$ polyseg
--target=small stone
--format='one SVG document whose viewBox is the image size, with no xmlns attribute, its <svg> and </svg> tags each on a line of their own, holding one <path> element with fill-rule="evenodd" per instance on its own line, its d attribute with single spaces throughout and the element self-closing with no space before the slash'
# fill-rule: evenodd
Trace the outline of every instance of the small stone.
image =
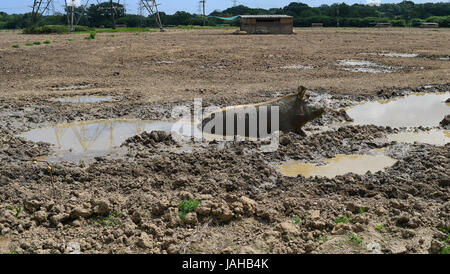
<svg viewBox="0 0 450 274">
<path fill-rule="evenodd" d="M 291 141 L 288 137 L 284 136 L 281 136 L 279 140 L 280 144 L 284 146 L 286 146 L 290 144 L 291 142 Z"/>
<path fill-rule="evenodd" d="M 150 236 L 148 236 L 148 234 L 144 232 L 142 232 L 141 235 L 138 240 L 136 244 L 138 246 L 142 248 L 147 248 L 149 249 L 153 247 Z"/>
<path fill-rule="evenodd" d="M 382 254 L 381 249 L 381 245 L 379 243 L 375 242 L 372 242 L 367 245 L 367 251 L 371 252 L 373 254 Z"/>
<path fill-rule="evenodd" d="M 74 209 L 70 212 L 70 218 L 75 219 L 80 218 L 78 217 L 87 218 L 91 216 L 91 211 L 87 209 L 80 207 L 78 207 Z"/>
<path fill-rule="evenodd" d="M 101 215 L 106 215 L 110 213 L 110 205 L 108 201 L 105 200 L 95 201 L 94 213 Z"/>
<path fill-rule="evenodd" d="M 43 211 L 38 211 L 34 213 L 33 218 L 36 221 L 40 223 L 42 223 L 46 221 L 48 216 L 47 212 Z"/>
<path fill-rule="evenodd" d="M 190 224 L 194 225 L 197 224 L 198 220 L 197 219 L 197 214 L 194 212 L 193 212 L 186 214 L 186 215 L 184 219 L 184 221 L 186 224 Z"/>
<path fill-rule="evenodd" d="M 285 234 L 290 234 L 294 235 L 298 233 L 298 230 L 296 225 L 291 222 L 284 222 L 280 224 L 281 231 Z"/>
<path fill-rule="evenodd" d="M 307 211 L 309 212 L 311 219 L 319 219 L 320 217 L 320 210 L 311 210 Z"/>
<path fill-rule="evenodd" d="M 81 254 L 81 248 L 80 243 L 76 242 L 69 242 L 65 250 L 65 254 Z"/>
<path fill-rule="evenodd" d="M 435 239 L 434 238 L 431 242 L 431 244 L 430 249 L 431 253 L 436 254 L 440 252 L 443 247 L 443 243 L 442 242 Z"/>
</svg>

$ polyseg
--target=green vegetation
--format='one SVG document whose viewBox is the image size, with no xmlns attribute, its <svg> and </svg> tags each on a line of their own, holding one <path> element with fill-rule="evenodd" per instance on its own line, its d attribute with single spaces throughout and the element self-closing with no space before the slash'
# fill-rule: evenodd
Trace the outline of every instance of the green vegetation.
<svg viewBox="0 0 450 274">
<path fill-rule="evenodd" d="M 35 44 L 31 43 L 26 43 L 25 46 L 33 46 Z"/>
<path fill-rule="evenodd" d="M 35 41 L 37 42 L 33 42 L 34 45 L 41 45 L 41 42 Z"/>
<path fill-rule="evenodd" d="M 328 241 L 328 237 L 327 236 L 323 236 L 316 239 L 317 242 L 321 242 L 324 243 Z"/>
<path fill-rule="evenodd" d="M 13 45 L 12 48 L 19 48 L 21 46 L 17 45 Z"/>
<path fill-rule="evenodd" d="M 447 238 L 441 242 L 444 244 L 439 253 L 442 254 L 450 254 L 450 227 L 442 227 L 442 226 L 438 228 L 439 230 L 447 235 Z"/>
<path fill-rule="evenodd" d="M 88 36 L 83 39 L 87 40 L 91 40 L 95 39 L 96 35 L 96 32 L 95 31 L 91 31 L 89 36 Z"/>
<path fill-rule="evenodd" d="M 179 215 L 182 220 L 184 220 L 187 214 L 191 212 L 194 212 L 200 202 L 197 200 L 185 200 L 181 202 L 180 203 L 178 207 L 179 211 Z"/>
<path fill-rule="evenodd" d="M 297 217 L 296 216 L 293 220 L 293 224 L 301 224 L 302 222 L 301 218 Z"/>
<path fill-rule="evenodd" d="M 378 231 L 382 231 L 384 228 L 384 226 L 382 225 L 376 225 L 375 227 Z"/>
<path fill-rule="evenodd" d="M 119 226 L 122 224 L 121 219 L 122 217 L 123 219 L 123 214 L 120 213 L 116 211 L 112 211 L 108 216 L 104 217 L 105 216 L 99 216 L 93 217 L 90 219 L 94 222 L 106 227 L 113 226 Z"/>
<path fill-rule="evenodd" d="M 42 43 L 46 44 L 50 44 L 52 42 L 48 40 L 47 40 Z"/>
<path fill-rule="evenodd" d="M 356 234 L 352 234 L 352 235 L 349 240 L 350 242 L 351 243 L 358 246 L 362 246 L 361 245 L 363 241 L 363 240 L 359 238 Z"/>
<path fill-rule="evenodd" d="M 348 218 L 347 216 L 343 216 L 343 217 L 335 219 L 335 221 L 334 219 L 335 223 L 346 223 L 348 222 Z"/>
<path fill-rule="evenodd" d="M 284 7 L 267 9 L 251 8 L 241 5 L 229 8 L 225 10 L 212 12 L 209 16 L 229 17 L 240 15 L 259 15 L 284 14 L 294 16 L 294 27 L 310 27 L 312 23 L 323 23 L 325 27 L 336 27 L 339 22 L 339 27 L 371 27 L 378 22 L 390 22 L 396 27 L 417 27 L 422 22 L 432 22 L 439 23 L 441 27 L 450 27 L 450 2 L 446 2 L 417 4 L 412 1 L 403 1 L 397 4 L 387 3 L 378 6 L 361 4 L 349 5 L 345 3 L 337 3 L 330 5 L 323 5 L 311 7 L 303 3 L 293 2 Z M 126 13 L 125 7 L 121 4 L 114 3 L 116 12 L 114 24 L 109 13 L 110 3 L 103 0 L 104 2 L 90 5 L 85 11 L 79 6 L 74 11 L 82 17 L 74 32 L 87 32 L 91 29 L 101 28 L 108 32 L 138 32 L 132 28 L 157 28 L 154 16 L 143 16 Z M 42 16 L 38 18 L 36 26 L 30 27 L 31 19 L 31 13 L 21 14 L 8 14 L 0 11 L 0 29 L 25 29 L 24 33 L 37 34 L 48 33 L 68 33 L 67 20 L 67 14 L 61 13 L 50 16 Z M 163 25 L 186 29 L 199 28 L 204 25 L 202 15 L 179 11 L 171 15 L 161 12 L 160 15 Z M 207 28 L 216 27 L 221 24 L 228 24 L 235 27 L 240 24 L 239 20 L 227 21 L 207 16 L 206 23 Z M 111 30 L 115 24 L 129 27 L 127 28 L 118 28 Z"/>
<path fill-rule="evenodd" d="M 18 218 L 19 218 L 19 216 L 22 211 L 22 207 L 19 205 L 15 207 L 10 206 L 6 206 L 6 209 L 13 211 L 15 211 L 15 217 Z"/>
</svg>

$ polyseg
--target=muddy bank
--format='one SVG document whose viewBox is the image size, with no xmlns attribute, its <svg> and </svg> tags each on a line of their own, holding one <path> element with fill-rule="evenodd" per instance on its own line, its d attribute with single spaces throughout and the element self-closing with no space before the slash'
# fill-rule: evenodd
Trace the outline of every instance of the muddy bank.
<svg viewBox="0 0 450 274">
<path fill-rule="evenodd" d="M 387 99 L 411 93 L 412 90 L 390 90 L 371 95 L 337 95 L 311 90 L 309 100 L 327 109 L 326 115 L 308 125 L 307 138 L 293 133 L 281 134 L 279 149 L 266 154 L 259 148 L 267 142 L 211 142 L 178 144 L 167 132 L 145 132 L 127 139 L 121 146 L 127 153 L 120 158 L 97 157 L 91 162 L 64 162 L 48 165 L 44 162 L 32 162 L 33 158 L 51 154 L 54 149 L 47 144 L 29 142 L 16 136 L 22 131 L 66 121 L 131 116 L 130 118 L 167 117 L 171 109 L 186 102 L 159 105 L 127 100 L 85 105 L 65 104 L 44 99 L 36 102 L 2 100 L 0 120 L 1 145 L 0 156 L 0 240 L 3 253 L 236 253 L 440 253 L 446 250 L 450 216 L 449 185 L 449 144 L 439 146 L 419 143 L 402 143 L 389 140 L 388 136 L 405 130 L 388 127 L 347 124 L 352 120 L 343 108 L 371 100 Z M 370 155 L 375 150 L 396 160 L 395 164 L 375 173 L 339 175 L 333 178 L 319 177 L 286 177 L 279 172 L 280 165 L 289 159 L 322 165 L 337 155 Z M 250 103 L 243 97 L 232 97 L 225 100 L 206 101 L 205 105 L 216 104 L 223 106 Z M 267 93 L 253 97 L 249 102 L 260 102 L 288 92 Z M 448 90 L 448 86 L 430 86 L 413 90 L 431 93 Z M 183 200 L 194 205 L 188 210 L 183 206 Z M 330 126 L 340 122 L 336 129 Z"/>
<path fill-rule="evenodd" d="M 54 189 L 46 166 L 14 161 L 2 166 L 0 225 L 2 236 L 10 240 L 8 247 L 11 251 L 21 253 L 68 253 L 78 244 L 82 253 L 182 253 L 203 252 L 226 253 L 323 253 L 366 253 L 368 244 L 380 245 L 379 251 L 385 253 L 416 253 L 439 252 L 445 235 L 441 230 L 449 226 L 449 146 L 439 147 L 427 145 L 379 144 L 369 141 L 388 132 L 381 128 L 368 126 L 360 127 L 349 126 L 333 132 L 314 135 L 304 139 L 292 134 L 281 136 L 287 139 L 277 153 L 265 154 L 257 150 L 258 143 L 231 143 L 223 145 L 212 143 L 205 149 L 182 154 L 172 153 L 165 148 L 173 146 L 168 137 L 152 136 L 135 137 L 126 141 L 130 151 L 127 160 L 106 160 L 99 158 L 92 165 L 74 164 L 53 165 Z M 389 154 L 399 161 L 384 172 L 362 175 L 349 174 L 331 179 L 323 178 L 285 177 L 278 173 L 271 163 L 290 157 L 320 159 L 338 153 L 349 153 L 390 145 Z M 181 218 L 179 204 L 186 199 L 199 201 L 198 208 Z"/>
</svg>

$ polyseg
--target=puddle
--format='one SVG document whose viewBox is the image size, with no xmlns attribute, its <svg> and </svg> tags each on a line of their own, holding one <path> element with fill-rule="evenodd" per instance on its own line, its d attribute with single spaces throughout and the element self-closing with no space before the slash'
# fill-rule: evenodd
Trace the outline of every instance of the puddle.
<svg viewBox="0 0 450 274">
<path fill-rule="evenodd" d="M 430 94 L 416 93 L 406 96 L 372 102 L 364 103 L 347 109 L 347 114 L 354 120 L 353 124 L 360 125 L 371 125 L 397 127 L 432 127 L 439 126 L 440 121 L 447 115 L 450 114 L 450 107 L 445 102 L 449 96 L 450 92 L 436 93 Z"/>
<path fill-rule="evenodd" d="M 21 134 L 20 136 L 30 141 L 37 142 L 44 142 L 49 143 L 55 146 L 57 150 L 57 156 L 46 157 L 47 161 L 55 162 L 64 160 L 67 161 L 75 161 L 91 159 L 100 156 L 106 156 L 117 157 L 125 152 L 119 147 L 124 141 L 130 137 L 146 132 L 157 131 L 175 132 L 181 135 L 187 135 L 193 132 L 195 136 L 199 136 L 200 130 L 191 124 L 187 123 L 176 124 L 172 122 L 168 122 L 147 120 L 133 120 L 114 119 L 110 120 L 100 120 L 79 122 L 56 125 L 52 127 L 37 129 Z"/>
<path fill-rule="evenodd" d="M 358 60 L 338 60 L 337 62 L 337 66 L 340 66 L 339 70 L 349 71 L 353 72 L 372 73 L 392 73 L 402 68 L 399 67 L 387 66 L 368 61 Z"/>
<path fill-rule="evenodd" d="M 283 66 L 279 68 L 281 69 L 315 69 L 315 67 L 314 66 L 300 65 L 291 65 L 287 66 Z"/>
<path fill-rule="evenodd" d="M 96 103 L 112 101 L 113 99 L 112 97 L 104 96 L 74 96 L 72 97 L 68 97 L 58 98 L 51 101 L 55 101 L 65 103 Z"/>
<path fill-rule="evenodd" d="M 420 143 L 424 143 L 433 145 L 442 146 L 446 145 L 450 140 L 450 130 L 431 130 L 429 131 L 420 131 L 416 132 L 410 131 L 402 132 L 395 134 L 389 135 L 388 138 L 389 141 L 394 141 L 413 144 L 416 142 Z"/>
<path fill-rule="evenodd" d="M 398 53 L 393 52 L 389 53 L 364 53 L 362 54 L 369 55 L 375 55 L 389 57 L 406 58 L 412 58 L 419 57 L 419 54 L 407 53 Z"/>
<path fill-rule="evenodd" d="M 303 163 L 299 161 L 288 161 L 281 165 L 279 171 L 282 174 L 289 177 L 295 177 L 301 175 L 307 178 L 318 176 L 330 178 L 349 173 L 353 173 L 363 175 L 369 171 L 373 173 L 380 171 L 395 164 L 397 160 L 384 155 L 348 155 L 340 154 L 333 158 L 323 160 L 327 165 L 318 166 L 320 165 L 309 163 Z"/>
</svg>

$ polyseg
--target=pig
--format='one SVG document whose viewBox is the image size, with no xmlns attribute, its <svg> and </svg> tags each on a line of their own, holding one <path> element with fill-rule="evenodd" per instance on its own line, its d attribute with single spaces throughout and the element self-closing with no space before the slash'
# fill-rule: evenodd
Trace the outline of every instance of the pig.
<svg viewBox="0 0 450 274">
<path fill-rule="evenodd" d="M 201 126 L 204 133 L 218 134 L 225 136 L 232 136 L 239 135 L 249 137 L 266 137 L 261 135 L 260 127 L 265 126 L 261 131 L 266 131 L 269 136 L 272 132 L 271 123 L 271 111 L 268 111 L 267 120 L 261 113 L 262 107 L 267 107 L 268 110 L 271 107 L 279 107 L 279 130 L 285 133 L 292 132 L 306 136 L 302 129 L 307 123 L 321 116 L 324 112 L 323 108 L 311 105 L 307 102 L 306 87 L 300 86 L 297 93 L 292 94 L 279 98 L 265 102 L 255 104 L 227 107 L 210 114 L 202 121 Z M 227 118 L 234 117 L 234 131 L 229 126 L 227 133 L 226 124 Z M 238 119 L 242 119 L 241 122 L 245 120 L 245 134 L 242 130 L 238 133 Z M 222 134 L 216 131 L 217 125 L 220 125 L 218 120 L 222 120 Z M 260 120 L 261 116 L 264 119 Z M 256 114 L 252 114 L 256 111 Z"/>
</svg>

